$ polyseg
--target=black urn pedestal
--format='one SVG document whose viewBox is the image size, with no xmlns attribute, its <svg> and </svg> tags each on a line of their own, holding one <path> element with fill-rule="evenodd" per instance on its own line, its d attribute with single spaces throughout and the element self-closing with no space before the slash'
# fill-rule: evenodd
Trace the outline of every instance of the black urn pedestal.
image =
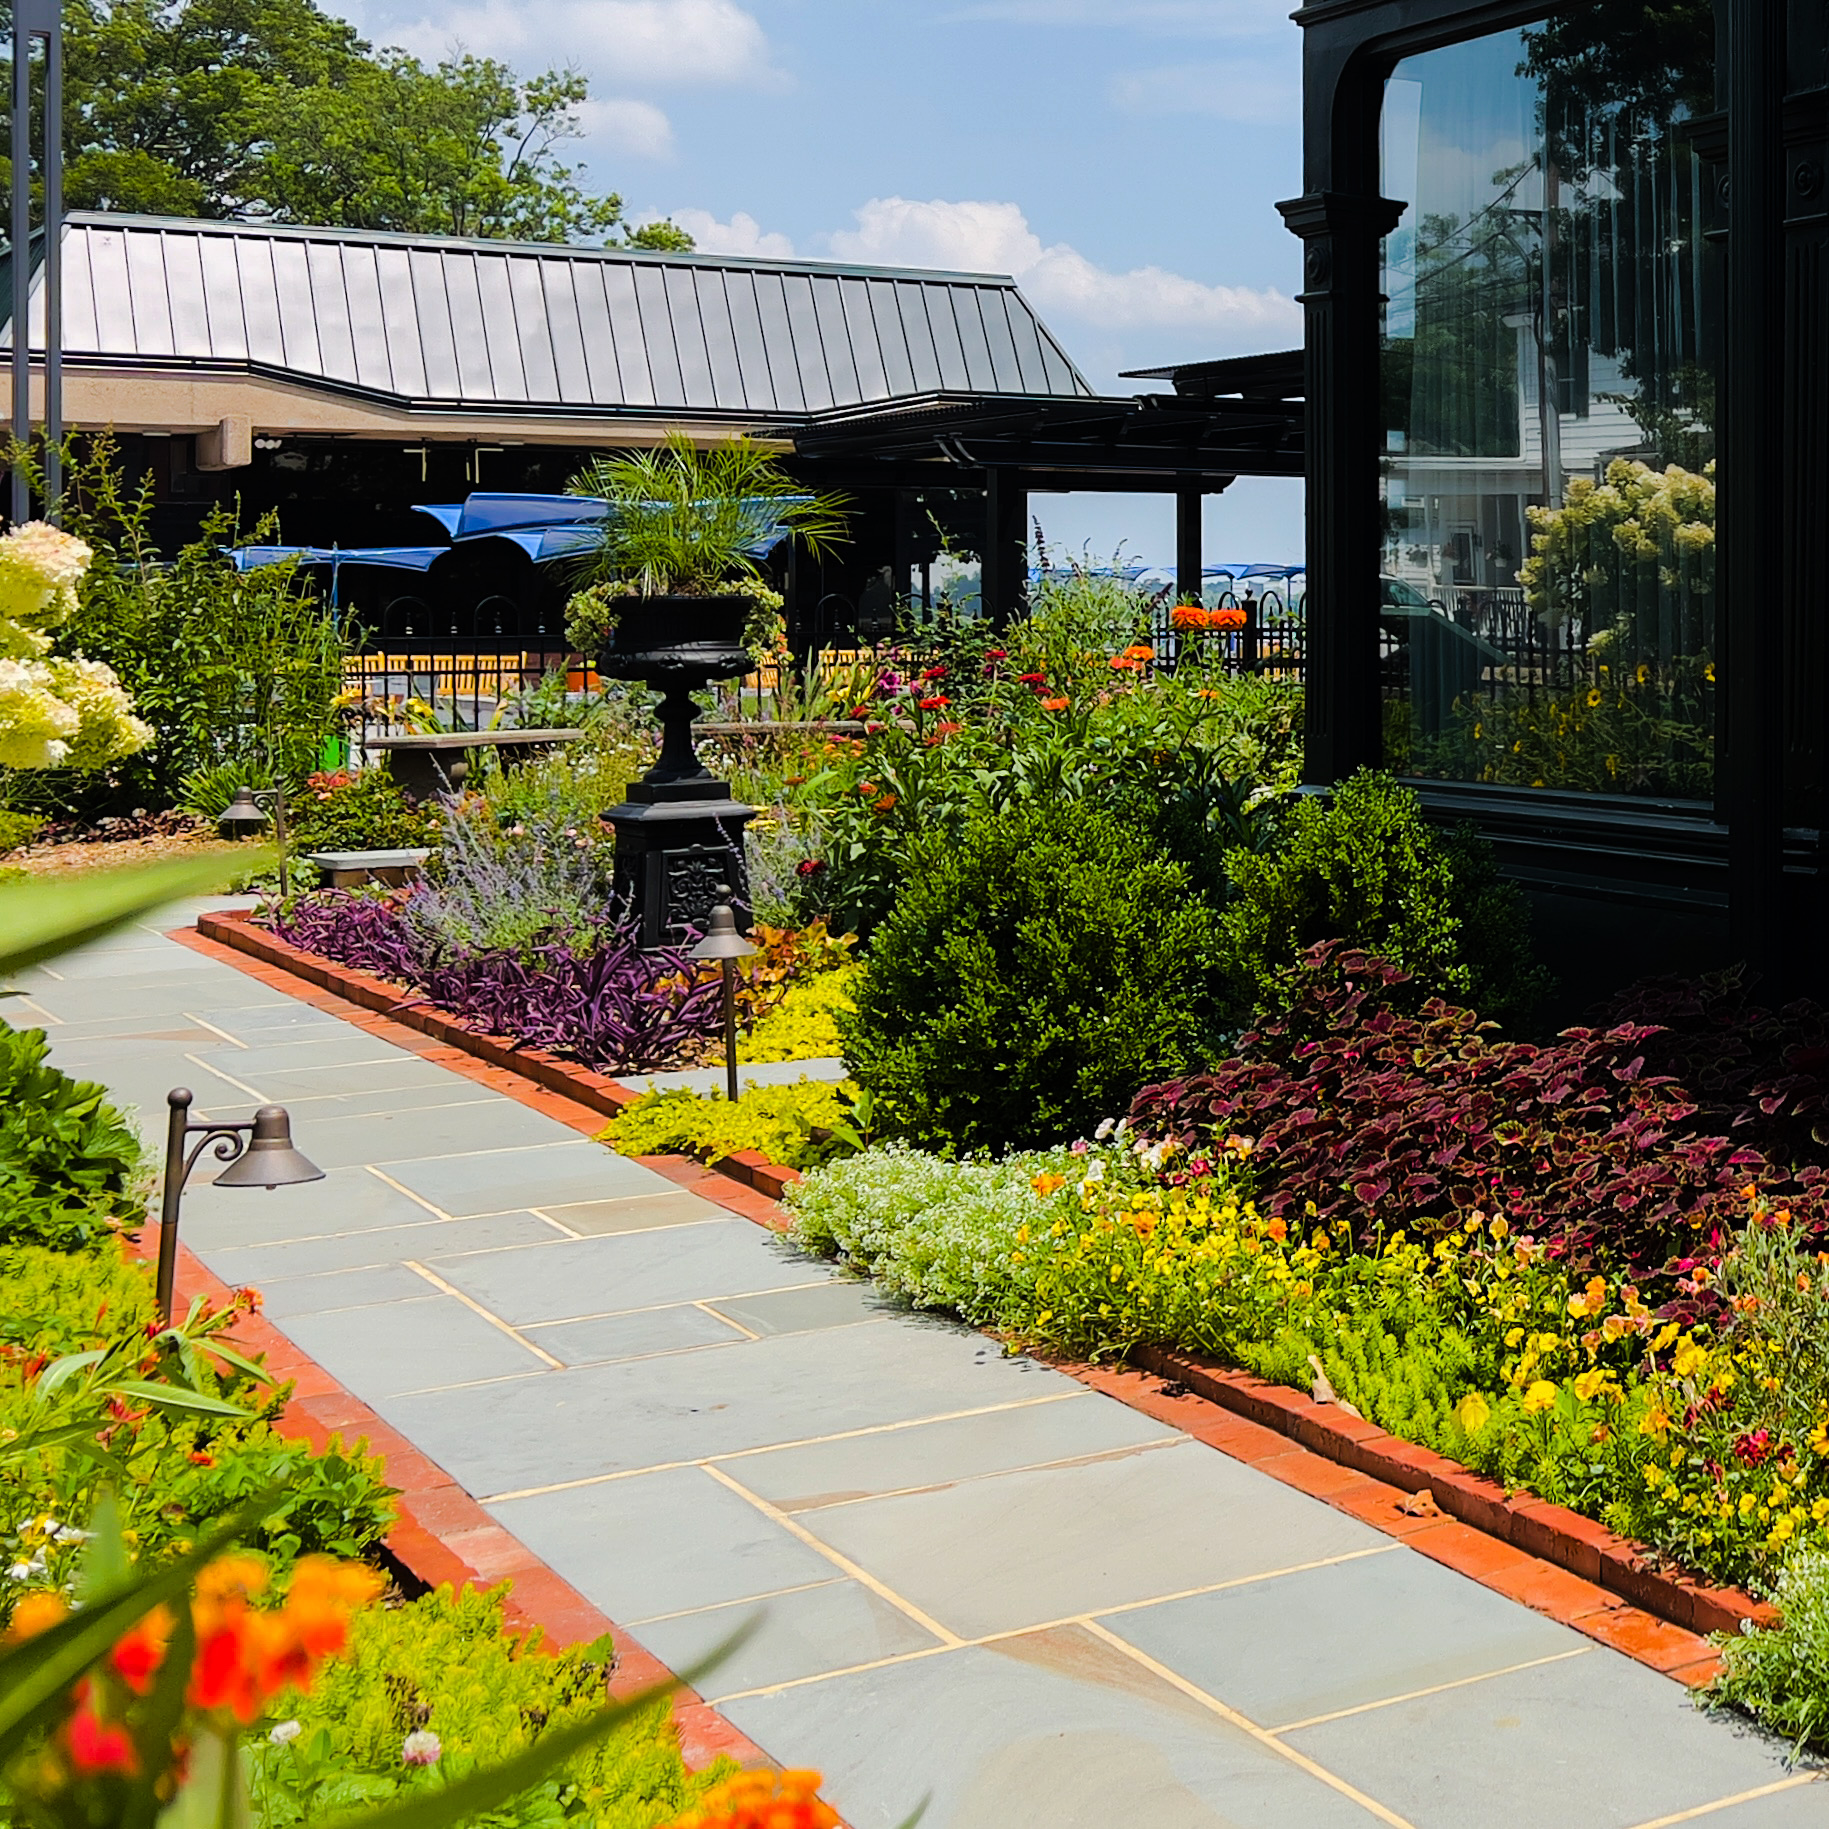
<svg viewBox="0 0 1829 1829">
<path fill-rule="evenodd" d="M 753 670 L 754 660 L 741 641 L 750 600 L 736 597 L 631 597 L 618 619 L 612 643 L 596 659 L 599 675 L 646 681 L 664 694 L 656 715 L 664 734 L 660 758 L 620 804 L 602 815 L 615 835 L 614 891 L 618 904 L 635 918 L 644 950 L 683 945 L 706 929 L 713 906 L 730 901 L 744 930 L 751 924 L 743 832 L 757 809 L 733 800 L 727 783 L 715 779 L 698 759 L 691 726 L 701 710 L 691 695 L 717 680 L 740 677 Z"/>
</svg>

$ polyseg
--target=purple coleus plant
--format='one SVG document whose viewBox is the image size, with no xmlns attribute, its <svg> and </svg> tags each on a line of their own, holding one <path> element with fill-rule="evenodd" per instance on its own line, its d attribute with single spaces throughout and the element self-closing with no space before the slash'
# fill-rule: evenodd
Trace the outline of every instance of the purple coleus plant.
<svg viewBox="0 0 1829 1829">
<path fill-rule="evenodd" d="M 307 897 L 272 918 L 275 933 L 302 949 L 420 992 L 425 1002 L 518 1043 L 569 1056 L 595 1069 L 612 1072 L 646 1071 L 671 1065 L 720 1029 L 721 999 L 718 981 L 702 979 L 683 949 L 641 950 L 634 927 L 610 918 L 557 926 L 526 946 L 467 948 L 443 945 L 406 918 L 404 896 L 376 897 L 329 889 Z"/>
</svg>

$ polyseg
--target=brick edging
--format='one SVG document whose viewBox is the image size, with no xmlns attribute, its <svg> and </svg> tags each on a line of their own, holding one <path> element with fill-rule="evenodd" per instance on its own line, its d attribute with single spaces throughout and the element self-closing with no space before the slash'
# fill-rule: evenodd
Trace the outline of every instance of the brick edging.
<svg viewBox="0 0 1829 1829">
<path fill-rule="evenodd" d="M 1359 1516 L 1473 1578 L 1694 1686 L 1711 1680 L 1719 1660 L 1703 1634 L 1777 1623 L 1776 1610 L 1739 1590 L 1715 1587 L 1656 1568 L 1651 1550 L 1565 1508 L 1524 1493 L 1512 1497 L 1496 1482 L 1290 1388 L 1168 1348 L 1136 1348 L 1124 1369 L 1052 1361 L 1070 1376 Z M 491 1066 L 460 1058 L 448 1063 L 494 1084 L 531 1079 L 548 1092 L 515 1095 L 564 1116 L 553 1093 L 598 1113 L 607 1108 L 589 1096 L 594 1081 L 618 1108 L 635 1096 L 602 1076 L 539 1050 L 521 1050 L 424 1006 L 401 1007 L 402 990 L 382 980 L 317 958 L 252 925 L 251 910 L 201 916 L 202 941 L 175 935 L 210 951 L 234 949 L 265 979 L 302 978 L 341 999 L 388 1013 L 378 1030 L 403 1023 Z M 709 1167 L 676 1155 L 638 1159 L 718 1205 L 777 1231 L 788 1223 L 774 1200 L 799 1175 L 749 1151 Z M 1435 1506 L 1407 1513 L 1398 1497 L 1427 1490 Z"/>
<path fill-rule="evenodd" d="M 1777 1610 L 1738 1589 L 1713 1586 L 1655 1567 L 1650 1550 L 1571 1510 L 1523 1492 L 1510 1495 L 1502 1485 L 1424 1447 L 1416 1446 L 1300 1392 L 1187 1353 L 1143 1346 L 1129 1355 L 1133 1364 L 1230 1411 L 1291 1438 L 1322 1457 L 1411 1494 L 1428 1491 L 1441 1512 L 1607 1590 L 1677 1626 L 1699 1634 L 1737 1631 L 1746 1620 L 1763 1627 L 1778 1623 Z"/>
<path fill-rule="evenodd" d="M 347 967 L 306 952 L 255 923 L 255 909 L 207 911 L 197 920 L 197 931 L 209 939 L 295 975 L 342 998 L 542 1086 L 606 1116 L 612 1116 L 639 1097 L 612 1078 L 543 1049 L 520 1046 L 428 1004 L 414 1001 L 409 990 L 368 972 Z M 756 1151 L 741 1151 L 714 1164 L 715 1170 L 774 1199 L 800 1176 L 798 1171 L 778 1166 Z"/>
<path fill-rule="evenodd" d="M 276 1384 L 292 1384 L 291 1399 L 275 1425 L 281 1434 L 321 1452 L 334 1434 L 360 1442 L 384 1460 L 389 1483 L 399 1488 L 397 1523 L 384 1541 L 389 1555 L 429 1590 L 448 1584 L 456 1591 L 513 1583 L 503 1607 L 504 1624 L 516 1631 L 539 1630 L 547 1647 L 558 1651 L 610 1635 L 616 1652 L 607 1691 L 619 1698 L 674 1679 L 670 1669 L 494 1520 L 449 1473 L 423 1454 L 257 1311 L 238 1318 L 229 1337 L 248 1356 L 261 1355 Z M 682 1756 L 690 1770 L 701 1770 L 721 1755 L 748 1767 L 774 1767 L 778 1763 L 691 1689 L 681 1686 L 673 1694 L 673 1717 Z M 230 1306 L 234 1291 L 179 1242 L 176 1292 L 181 1309 L 200 1295 L 218 1308 Z M 149 1221 L 138 1235 L 124 1238 L 129 1254 L 142 1260 L 156 1256 L 157 1226 Z"/>
</svg>

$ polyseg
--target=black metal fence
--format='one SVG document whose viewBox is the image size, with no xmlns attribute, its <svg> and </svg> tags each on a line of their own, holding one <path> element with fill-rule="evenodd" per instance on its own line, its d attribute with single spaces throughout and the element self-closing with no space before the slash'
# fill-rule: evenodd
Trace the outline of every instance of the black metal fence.
<svg viewBox="0 0 1829 1829">
<path fill-rule="evenodd" d="M 488 729 L 506 706 L 514 704 L 555 671 L 564 671 L 570 691 L 592 690 L 597 681 L 576 655 L 557 649 L 483 653 L 412 651 L 374 651 L 351 656 L 345 663 L 345 688 L 354 695 L 349 741 L 359 760 L 365 760 L 368 737 L 428 727 L 468 730 Z"/>
</svg>

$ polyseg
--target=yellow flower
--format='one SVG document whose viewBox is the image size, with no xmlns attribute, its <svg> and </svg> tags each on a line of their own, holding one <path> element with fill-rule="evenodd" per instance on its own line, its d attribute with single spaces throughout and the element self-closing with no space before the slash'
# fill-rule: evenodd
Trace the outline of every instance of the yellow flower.
<svg viewBox="0 0 1829 1829">
<path fill-rule="evenodd" d="M 1456 1413 L 1462 1427 L 1469 1436 L 1476 1435 L 1485 1426 L 1491 1415 L 1490 1405 L 1478 1391 L 1468 1393 L 1457 1407 Z"/>
<path fill-rule="evenodd" d="M 1579 1374 L 1574 1381 L 1574 1392 L 1582 1402 L 1590 1402 L 1607 1387 L 1609 1374 L 1603 1369 L 1595 1368 Z"/>
<path fill-rule="evenodd" d="M 1708 1352 L 1692 1339 L 1685 1339 L 1678 1348 L 1673 1363 L 1673 1368 L 1677 1377 L 1688 1378 L 1708 1364 Z"/>
<path fill-rule="evenodd" d="M 1590 690 L 1587 696 L 1587 703 L 1591 708 L 1600 706 L 1602 699 L 1602 694 L 1598 688 Z"/>
<path fill-rule="evenodd" d="M 1539 1414 L 1553 1407 L 1557 1400 L 1558 1388 L 1552 1381 L 1540 1379 L 1531 1384 L 1522 1401 L 1522 1406 L 1526 1414 L 1532 1415 Z"/>
</svg>

